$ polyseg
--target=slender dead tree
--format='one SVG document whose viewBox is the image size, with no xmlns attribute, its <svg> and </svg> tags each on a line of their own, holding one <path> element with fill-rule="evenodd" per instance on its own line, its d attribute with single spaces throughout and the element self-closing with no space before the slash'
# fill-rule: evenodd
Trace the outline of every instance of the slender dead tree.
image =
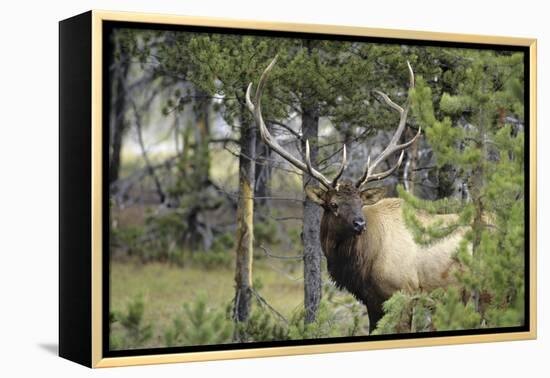
<svg viewBox="0 0 550 378">
<path fill-rule="evenodd" d="M 163 203 L 165 201 L 166 195 L 159 178 L 155 170 L 154 166 L 151 162 L 145 144 L 143 136 L 142 123 L 142 113 L 143 109 L 148 109 L 151 103 L 157 94 L 158 93 L 154 92 L 142 106 L 140 111 L 137 106 L 134 100 L 129 101 L 132 108 L 134 114 L 134 118 L 138 139 L 143 159 L 148 173 L 152 179 L 154 183 L 157 194 L 159 198 L 159 203 Z"/>
<path fill-rule="evenodd" d="M 234 310 L 234 319 L 238 322 L 245 322 L 248 318 L 250 313 L 252 290 L 253 235 L 254 197 L 255 166 L 256 144 L 256 129 L 246 116 L 246 109 L 243 104 L 240 110 L 241 129 L 240 142 L 239 171 L 239 189 L 237 219 L 236 258 L 236 269 L 235 278 L 236 290 Z"/>
</svg>

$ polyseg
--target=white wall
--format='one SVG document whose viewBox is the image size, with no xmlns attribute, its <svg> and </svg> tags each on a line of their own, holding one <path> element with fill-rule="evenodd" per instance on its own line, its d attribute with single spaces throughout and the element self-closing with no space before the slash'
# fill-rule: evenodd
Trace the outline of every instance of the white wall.
<svg viewBox="0 0 550 378">
<path fill-rule="evenodd" d="M 544 1 L 496 1 L 466 0 L 423 2 L 418 0 L 356 1 L 341 0 L 323 3 L 318 0 L 302 6 L 299 1 L 278 0 L 271 2 L 237 0 L 73 1 L 66 3 L 19 1 L 2 1 L 0 44 L 0 93 L 2 97 L 0 115 L 0 215 L 2 222 L 0 259 L 0 375 L 5 377 L 35 375 L 78 377 L 92 375 L 91 371 L 56 357 L 52 351 L 57 342 L 57 150 L 57 87 L 58 21 L 91 8 L 209 16 L 305 23 L 318 23 L 465 33 L 535 37 L 539 39 L 539 186 L 539 341 L 393 350 L 217 362 L 114 369 L 95 372 L 99 376 L 129 376 L 134 377 L 165 376 L 181 377 L 234 376 L 342 376 L 346 374 L 364 377 L 396 376 L 407 377 L 548 376 L 550 355 L 547 305 L 549 284 L 548 273 L 549 217 L 542 209 L 550 210 L 545 195 L 549 189 L 546 166 L 550 151 L 544 144 L 550 142 L 547 128 L 549 95 L 550 29 Z"/>
</svg>

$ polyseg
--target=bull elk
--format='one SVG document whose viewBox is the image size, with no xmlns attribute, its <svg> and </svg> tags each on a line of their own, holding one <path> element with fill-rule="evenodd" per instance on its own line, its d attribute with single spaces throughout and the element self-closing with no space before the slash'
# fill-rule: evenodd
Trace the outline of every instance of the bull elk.
<svg viewBox="0 0 550 378">
<path fill-rule="evenodd" d="M 398 144 L 405 129 L 409 107 L 409 99 L 404 109 L 395 103 L 384 93 L 376 91 L 386 104 L 400 114 L 398 127 L 389 144 L 375 160 L 368 158 L 362 176 L 355 182 L 339 180 L 347 165 L 346 149 L 344 144 L 342 161 L 334 178 L 330 180 L 311 166 L 309 144 L 306 140 L 305 163 L 298 159 L 281 147 L 269 132 L 263 120 L 261 109 L 261 97 L 269 73 L 277 61 L 276 56 L 260 77 L 253 102 L 250 95 L 252 83 L 248 86 L 246 97 L 247 106 L 253 115 L 263 141 L 274 151 L 297 168 L 318 180 L 322 187 L 306 187 L 306 194 L 309 199 L 322 207 L 323 211 L 320 227 L 321 243 L 330 276 L 340 289 L 345 288 L 367 307 L 371 332 L 383 314 L 382 304 L 397 291 L 413 292 L 447 286 L 453 279 L 451 272 L 456 263 L 453 254 L 465 232 L 460 229 L 438 243 L 426 246 L 416 244 L 411 233 L 406 227 L 402 212 L 402 200 L 398 198 L 384 198 L 384 188 L 365 188 L 368 183 L 384 179 L 393 173 L 401 164 L 405 149 L 416 141 L 421 132 L 420 127 L 414 138 L 404 143 Z M 438 220 L 449 223 L 458 217 L 453 214 L 427 217 L 419 214 L 420 219 L 426 223 Z M 376 169 L 385 159 L 400 152 L 397 163 L 384 171 L 375 173 Z M 410 88 L 414 88 L 414 72 L 407 61 L 410 79 Z"/>
</svg>

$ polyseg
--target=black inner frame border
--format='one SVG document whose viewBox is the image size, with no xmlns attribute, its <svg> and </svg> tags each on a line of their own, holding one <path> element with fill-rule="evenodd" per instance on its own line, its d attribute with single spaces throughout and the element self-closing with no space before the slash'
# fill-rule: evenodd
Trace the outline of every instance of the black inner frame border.
<svg viewBox="0 0 550 378">
<path fill-rule="evenodd" d="M 102 110 L 102 141 L 103 145 L 102 162 L 102 229 L 103 233 L 102 252 L 102 358 L 216 351 L 293 346 L 366 342 L 371 341 L 421 339 L 436 337 L 497 334 L 515 332 L 529 332 L 530 328 L 530 178 L 530 107 L 531 103 L 530 92 L 530 48 L 526 46 L 420 40 L 397 38 L 355 36 L 297 32 L 257 30 L 221 27 L 178 25 L 117 21 L 102 21 Z M 524 326 L 447 331 L 378 335 L 275 341 L 169 347 L 131 349 L 125 350 L 109 350 L 110 279 L 110 258 L 109 229 L 110 219 L 109 194 L 109 150 L 104 147 L 109 145 L 110 83 L 109 63 L 111 59 L 111 44 L 110 40 L 113 30 L 119 28 L 125 28 L 147 30 L 159 30 L 201 33 L 211 33 L 306 39 L 328 40 L 441 47 L 524 52 L 524 112 L 525 116 L 524 129 L 524 176 L 525 190 L 524 194 L 525 254 L 524 279 L 525 290 L 524 307 Z"/>
</svg>

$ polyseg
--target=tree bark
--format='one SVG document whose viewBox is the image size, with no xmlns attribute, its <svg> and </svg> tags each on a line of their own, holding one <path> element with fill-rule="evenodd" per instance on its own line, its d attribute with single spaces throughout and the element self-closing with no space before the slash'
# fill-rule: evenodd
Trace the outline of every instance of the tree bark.
<svg viewBox="0 0 550 378">
<path fill-rule="evenodd" d="M 196 145 L 197 164 L 195 168 L 196 172 L 195 178 L 197 183 L 200 187 L 204 187 L 209 181 L 210 155 L 209 145 L 210 129 L 209 117 L 210 105 L 210 100 L 207 96 L 207 93 L 199 89 L 195 89 L 195 94 L 197 99 L 195 115 L 196 133 L 195 137 Z"/>
<path fill-rule="evenodd" d="M 244 115 L 246 110 L 243 105 L 241 109 L 241 132 L 240 141 L 241 151 L 239 159 L 239 194 L 237 214 L 236 255 L 236 265 L 235 280 L 236 290 L 234 310 L 234 320 L 238 322 L 243 322 L 247 320 L 250 314 L 252 287 L 253 238 L 254 193 L 255 169 L 256 129 L 245 119 Z"/>
<path fill-rule="evenodd" d="M 256 144 L 256 157 L 257 155 L 255 166 L 255 188 L 256 206 L 260 209 L 262 209 L 264 214 L 269 214 L 269 197 L 271 197 L 271 188 L 272 166 L 270 161 L 271 151 L 268 145 L 262 142 L 260 137 L 256 136 L 257 143 Z"/>
<path fill-rule="evenodd" d="M 188 227 L 187 238 L 191 247 L 196 250 L 201 246 L 204 251 L 210 251 L 213 241 L 212 230 L 208 218 L 204 214 L 207 209 L 211 207 L 212 199 L 207 188 L 210 183 L 209 177 L 210 161 L 210 152 L 209 148 L 210 130 L 209 114 L 210 110 L 210 100 L 205 92 L 199 89 L 195 89 L 196 101 L 194 105 L 195 122 L 193 130 L 194 136 L 193 156 L 190 175 L 187 175 L 184 179 L 188 180 L 188 191 L 187 196 L 191 195 L 193 205 L 189 207 L 190 210 L 188 214 L 187 221 Z"/>
<path fill-rule="evenodd" d="M 321 210 L 319 206 L 309 200 L 306 195 L 303 207 L 303 223 L 302 236 L 304 248 L 303 256 L 304 270 L 304 302 L 305 316 L 304 320 L 306 324 L 314 322 L 319 308 L 322 292 L 321 261 L 320 227 L 321 219 Z M 305 151 L 305 141 L 309 139 L 311 161 L 314 168 L 316 168 L 318 153 L 318 137 L 319 117 L 316 105 L 314 104 L 303 107 L 302 124 L 303 141 L 302 142 L 302 150 Z M 308 175 L 304 174 L 303 179 L 303 187 L 309 186 L 318 187 L 319 183 Z"/>
<path fill-rule="evenodd" d="M 118 70 L 114 73 L 115 78 L 112 89 L 114 98 L 115 100 L 113 106 L 113 120 L 111 138 L 111 144 L 109 170 L 109 183 L 112 184 L 118 180 L 120 172 L 120 157 L 123 141 L 123 136 L 126 126 L 126 121 L 125 114 L 127 101 L 126 100 L 125 82 L 129 69 L 129 60 L 123 57 L 119 65 Z"/>
</svg>

